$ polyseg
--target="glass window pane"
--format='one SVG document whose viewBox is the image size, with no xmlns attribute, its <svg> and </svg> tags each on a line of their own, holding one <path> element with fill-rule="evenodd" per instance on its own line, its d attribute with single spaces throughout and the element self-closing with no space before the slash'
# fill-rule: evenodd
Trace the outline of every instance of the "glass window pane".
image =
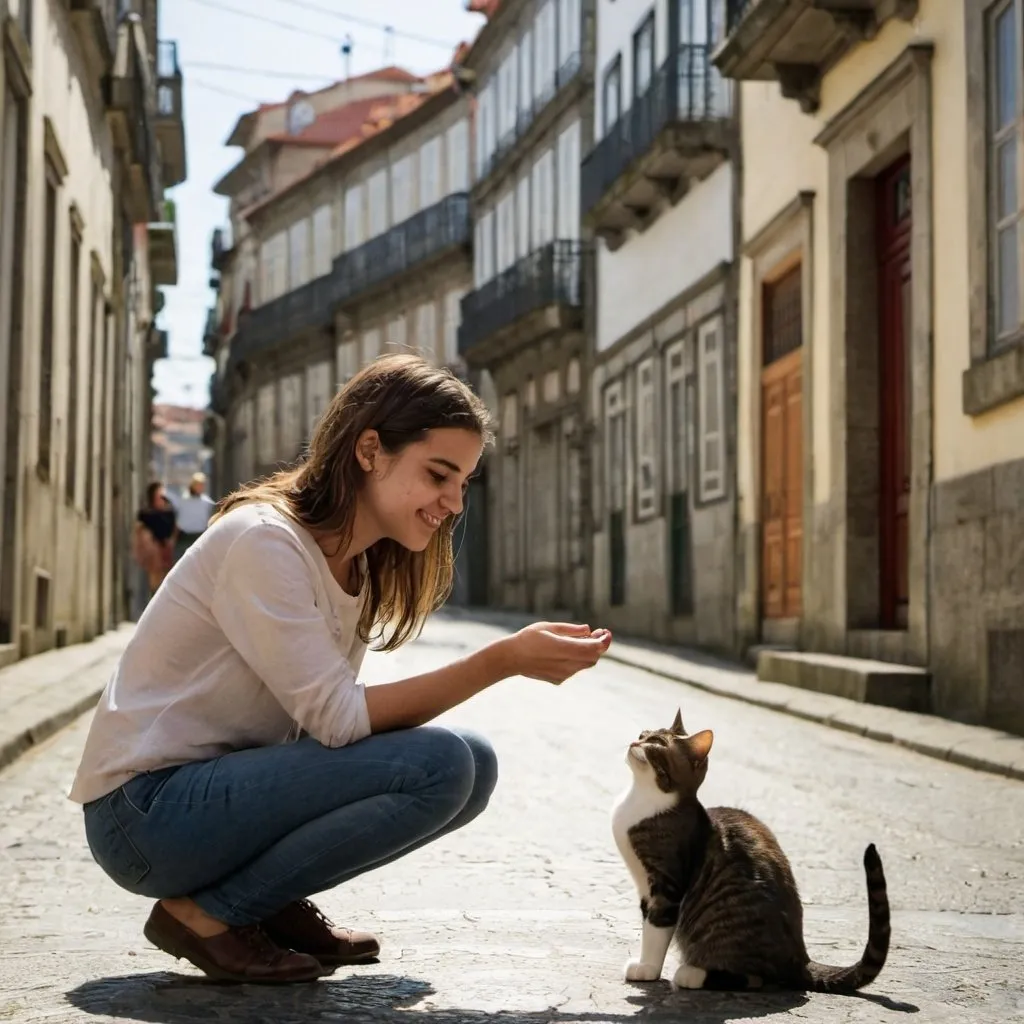
<svg viewBox="0 0 1024 1024">
<path fill-rule="evenodd" d="M 998 232 L 998 324 L 997 329 L 1000 334 L 1016 329 L 1019 324 L 1019 285 L 1017 223 Z"/>
<path fill-rule="evenodd" d="M 1015 6 L 1012 2 L 995 18 L 994 31 L 994 85 L 995 125 L 997 129 L 1010 123 L 1016 115 L 1018 72 L 1016 23 Z"/>
<path fill-rule="evenodd" d="M 1016 213 L 1018 207 L 1017 190 L 1017 138 L 1015 133 L 998 147 L 996 160 L 997 172 L 997 220 Z"/>
</svg>

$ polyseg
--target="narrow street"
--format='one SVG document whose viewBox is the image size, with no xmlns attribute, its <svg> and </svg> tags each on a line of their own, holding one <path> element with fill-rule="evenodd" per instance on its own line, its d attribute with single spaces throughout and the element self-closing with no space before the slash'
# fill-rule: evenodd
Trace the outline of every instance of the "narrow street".
<svg viewBox="0 0 1024 1024">
<path fill-rule="evenodd" d="M 140 933 L 150 905 L 115 888 L 88 857 L 78 809 L 65 799 L 90 717 L 86 716 L 0 773 L 0 1021 L 276 1022 L 425 1020 L 434 1024 L 665 1021 L 716 1022 L 792 1018 L 820 1022 L 899 1020 L 918 1010 L 922 1022 L 1024 1020 L 1024 785 L 699 691 L 609 662 L 559 688 L 516 679 L 493 689 L 448 717 L 488 733 L 498 749 L 503 772 L 489 812 L 463 832 L 318 900 L 336 920 L 378 930 L 385 944 L 379 964 L 343 971 L 315 985 L 280 990 L 200 984 L 199 974 L 150 947 Z M 615 852 L 609 826 L 609 806 L 628 780 L 623 749 L 640 729 L 669 723 L 679 705 L 690 729 L 712 728 L 716 734 L 704 802 L 738 804 L 770 823 L 791 859 L 805 900 L 808 944 L 815 958 L 840 965 L 855 961 L 866 938 L 867 914 L 861 859 L 866 843 L 876 842 L 884 862 L 893 912 L 893 945 L 886 970 L 865 997 L 672 993 L 667 980 L 643 987 L 623 983 L 622 966 L 638 945 L 639 913 L 626 869 Z M 451 659 L 497 634 L 497 628 L 439 617 L 420 641 L 394 656 L 369 655 L 365 672 L 370 681 L 412 673 Z"/>
</svg>

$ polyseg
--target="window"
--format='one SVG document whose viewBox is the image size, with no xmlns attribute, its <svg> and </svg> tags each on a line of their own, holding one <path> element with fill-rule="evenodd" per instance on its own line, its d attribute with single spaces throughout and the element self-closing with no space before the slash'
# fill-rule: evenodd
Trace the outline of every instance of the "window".
<svg viewBox="0 0 1024 1024">
<path fill-rule="evenodd" d="M 605 393 L 606 479 L 607 483 L 609 550 L 609 603 L 614 607 L 625 603 L 626 573 L 625 518 L 627 468 L 626 461 L 626 411 L 621 380 L 609 386 Z"/>
<path fill-rule="evenodd" d="M 89 363 L 87 371 L 87 379 L 92 381 L 91 392 L 91 408 L 87 408 L 86 441 L 86 454 L 85 463 L 88 475 L 85 486 L 84 505 L 87 516 L 91 519 L 94 511 L 94 468 L 97 459 L 96 444 L 96 428 L 107 378 L 100 347 L 104 314 L 102 284 L 98 277 L 93 277 L 91 289 L 89 335 Z M 103 429 L 101 425 L 100 430 L 101 446 L 103 442 Z M 94 266 L 99 260 L 93 253 Z"/>
<path fill-rule="evenodd" d="M 53 400 L 55 297 L 58 190 L 58 181 L 56 172 L 47 161 L 45 193 L 44 288 L 42 307 L 42 328 L 40 358 L 38 442 L 38 470 L 45 479 L 49 479 L 51 467 Z"/>
<path fill-rule="evenodd" d="M 386 170 L 382 169 L 371 177 L 367 182 L 368 200 L 368 237 L 373 238 L 385 232 L 388 227 L 388 183 Z"/>
<path fill-rule="evenodd" d="M 78 458 L 80 367 L 80 342 L 79 317 L 81 282 L 81 249 L 82 241 L 79 228 L 73 219 L 70 225 L 70 253 L 68 291 L 69 295 L 68 344 L 68 384 L 67 429 L 65 456 L 65 497 L 68 504 L 73 505 L 76 499 Z"/>
<path fill-rule="evenodd" d="M 497 83 L 493 78 L 480 92 L 476 118 L 477 138 L 476 154 L 477 166 L 477 178 L 482 177 L 488 167 L 496 146 Z"/>
<path fill-rule="evenodd" d="M 400 315 L 389 322 L 387 326 L 387 347 L 391 350 L 404 350 L 407 340 L 406 320 L 404 315 Z"/>
<path fill-rule="evenodd" d="M 469 159 L 468 144 L 468 123 L 464 118 L 450 127 L 446 133 L 448 182 L 447 189 L 449 193 L 464 192 L 468 190 L 468 163 Z"/>
<path fill-rule="evenodd" d="M 300 454 L 300 449 L 303 443 L 303 376 L 299 374 L 292 374 L 282 378 L 280 382 L 281 394 L 280 447 L 279 458 L 290 463 Z"/>
<path fill-rule="evenodd" d="M 394 162 L 391 167 L 392 224 L 398 224 L 406 220 L 412 215 L 413 209 L 412 170 L 412 161 L 410 156 L 406 156 Z M 371 233 L 371 236 L 382 232 L 387 229 L 386 224 Z"/>
<path fill-rule="evenodd" d="M 438 135 L 424 143 L 421 149 L 419 159 L 419 208 L 426 208 L 437 203 L 441 197 L 441 139 Z"/>
<path fill-rule="evenodd" d="M 345 199 L 344 250 L 348 251 L 357 247 L 365 241 L 365 228 L 363 194 L 363 187 L 361 183 L 346 190 Z"/>
<path fill-rule="evenodd" d="M 342 386 L 346 383 L 358 372 L 359 364 L 358 342 L 351 338 L 347 338 L 338 344 L 336 351 L 338 381 Z"/>
<path fill-rule="evenodd" d="M 521 258 L 527 255 L 531 250 L 530 223 L 530 179 L 528 173 L 524 173 L 517 183 L 515 200 L 516 210 L 516 258 Z"/>
<path fill-rule="evenodd" d="M 652 10 L 635 33 L 633 39 L 633 90 L 632 94 L 634 102 L 644 94 L 654 74 L 655 60 L 655 28 L 654 11 Z"/>
<path fill-rule="evenodd" d="M 668 434 L 666 447 L 668 456 L 668 490 L 673 494 L 688 492 L 688 450 L 689 438 L 687 410 L 686 377 L 684 359 L 683 342 L 678 342 L 666 351 L 666 394 L 667 408 L 666 425 Z"/>
<path fill-rule="evenodd" d="M 564 68 L 573 56 L 577 54 L 580 48 L 580 5 L 579 0 L 558 0 L 558 63 L 559 69 Z"/>
<path fill-rule="evenodd" d="M 699 492 L 701 502 L 716 500 L 726 496 L 725 464 L 724 393 L 724 373 L 722 319 L 718 317 L 701 325 L 698 331 L 698 350 L 699 462 Z"/>
<path fill-rule="evenodd" d="M 554 170 L 554 150 L 548 150 L 537 158 L 533 168 L 532 195 L 532 238 L 534 248 L 542 246 L 553 240 L 554 232 L 553 186 Z"/>
<path fill-rule="evenodd" d="M 500 115 L 498 121 L 498 139 L 503 142 L 509 135 L 514 134 L 516 126 L 518 101 L 517 78 L 518 57 L 515 47 L 507 55 L 500 66 L 498 77 L 498 100 L 500 104 Z"/>
<path fill-rule="evenodd" d="M 441 361 L 446 364 L 452 364 L 458 360 L 458 329 L 461 319 L 460 306 L 461 300 L 465 294 L 465 289 L 456 289 L 446 293 L 444 301 L 444 319 L 443 350 L 441 354 Z"/>
<path fill-rule="evenodd" d="M 1021 118 L 1022 112 L 1020 30 L 1018 22 L 1018 3 L 1011 0 L 993 9 L 989 24 L 989 133 L 990 259 L 992 263 L 994 335 L 996 344 L 1015 339 L 1024 323 L 1021 282 L 1021 199 L 1019 186 L 1021 155 Z"/>
<path fill-rule="evenodd" d="M 510 191 L 499 200 L 496 210 L 497 222 L 496 257 L 496 272 L 500 274 L 514 264 L 516 256 L 515 233 L 516 227 L 514 198 L 514 193 Z"/>
<path fill-rule="evenodd" d="M 309 228 L 309 220 L 305 218 L 291 226 L 288 233 L 288 290 L 295 290 L 306 284 L 310 279 L 309 267 L 310 259 Z"/>
<path fill-rule="evenodd" d="M 366 364 L 373 361 L 381 355 L 381 332 L 379 328 L 374 328 L 364 332 L 362 342 L 363 363 Z"/>
<path fill-rule="evenodd" d="M 287 253 L 288 237 L 286 232 L 280 232 L 262 243 L 260 259 L 261 284 L 259 300 L 261 305 L 274 300 L 287 290 Z"/>
<path fill-rule="evenodd" d="M 656 512 L 656 459 L 657 453 L 656 432 L 655 385 L 654 359 L 649 357 L 641 362 L 636 369 L 636 400 L 635 439 L 637 458 L 637 517 L 644 520 Z"/>
<path fill-rule="evenodd" d="M 536 43 L 535 60 L 534 95 L 539 104 L 544 104 L 551 96 L 555 87 L 557 53 L 556 48 L 556 0 L 547 0 L 537 15 L 535 34 Z"/>
<path fill-rule="evenodd" d="M 435 348 L 436 344 L 436 308 L 434 302 L 428 302 L 420 305 L 417 309 L 415 325 L 415 345 L 421 355 L 427 358 L 436 358 Z"/>
<path fill-rule="evenodd" d="M 474 284 L 478 287 L 490 280 L 494 275 L 494 211 L 488 211 L 479 218 L 476 227 L 476 244 L 475 257 L 477 264 Z"/>
<path fill-rule="evenodd" d="M 241 405 L 233 423 L 232 438 L 235 449 L 238 453 L 234 468 L 238 483 L 246 482 L 252 479 L 256 473 L 254 457 L 254 427 L 253 422 L 254 412 L 253 399 L 248 399 Z"/>
<path fill-rule="evenodd" d="M 561 239 L 574 239 L 578 237 L 580 221 L 580 126 L 579 120 L 575 121 L 559 135 L 557 144 L 558 154 L 557 181 L 558 185 L 557 228 L 557 237 Z"/>
<path fill-rule="evenodd" d="M 617 55 L 612 63 L 605 72 L 603 85 L 602 100 L 602 135 L 606 135 L 616 123 L 621 115 L 622 102 L 621 85 L 621 56 Z"/>
<path fill-rule="evenodd" d="M 306 372 L 306 395 L 307 433 L 311 437 L 320 418 L 327 408 L 331 400 L 332 394 L 333 367 L 329 359 L 308 365 Z"/>
<path fill-rule="evenodd" d="M 271 383 L 261 387 L 257 393 L 256 423 L 257 445 L 257 461 L 262 466 L 266 466 L 275 461 L 277 454 L 275 419 L 275 385 Z"/>
<path fill-rule="evenodd" d="M 669 603 L 673 616 L 692 616 L 694 590 L 688 471 L 690 463 L 689 397 L 684 356 L 684 343 L 680 341 L 668 348 L 665 353 L 666 367 L 667 436 L 666 440 L 669 519 Z"/>
<path fill-rule="evenodd" d="M 533 72 L 533 62 L 534 36 L 532 28 L 527 28 L 520 41 L 518 49 L 519 62 L 518 83 L 518 108 L 520 115 L 528 118 L 531 112 L 534 93 Z"/>
<path fill-rule="evenodd" d="M 333 211 L 330 203 L 319 206 L 313 216 L 313 261 L 312 276 L 317 277 L 325 276 L 330 273 L 332 268 L 333 248 Z"/>
</svg>

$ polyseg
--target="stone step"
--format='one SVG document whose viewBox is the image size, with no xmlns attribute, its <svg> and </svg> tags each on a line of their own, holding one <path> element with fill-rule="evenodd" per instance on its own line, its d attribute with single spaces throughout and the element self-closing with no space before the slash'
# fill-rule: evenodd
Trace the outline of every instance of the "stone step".
<svg viewBox="0 0 1024 1024">
<path fill-rule="evenodd" d="M 860 702 L 925 713 L 930 712 L 930 672 L 918 667 L 846 656 L 808 652 L 763 650 L 758 653 L 757 674 L 758 680 L 774 682 L 841 697 Z"/>
<path fill-rule="evenodd" d="M 744 663 L 751 668 L 756 670 L 761 652 L 795 652 L 795 648 L 791 645 L 787 644 L 759 643 L 751 645 L 747 648 L 744 654 Z"/>
</svg>

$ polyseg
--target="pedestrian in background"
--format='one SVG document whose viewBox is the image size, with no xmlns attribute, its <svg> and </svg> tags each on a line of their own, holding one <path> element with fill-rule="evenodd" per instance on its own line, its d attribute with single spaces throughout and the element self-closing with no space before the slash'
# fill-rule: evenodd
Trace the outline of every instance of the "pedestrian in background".
<svg viewBox="0 0 1024 1024">
<path fill-rule="evenodd" d="M 272 983 L 310 981 L 340 966 L 377 957 L 378 938 L 333 925 L 307 898 L 388 863 L 466 825 L 484 810 L 498 778 L 495 753 L 486 739 L 468 731 L 424 724 L 499 681 L 517 675 L 557 683 L 596 663 L 611 641 L 609 632 L 573 624 L 535 623 L 452 664 L 398 681 L 366 687 L 356 679 L 369 641 L 389 652 L 417 635 L 428 615 L 447 599 L 453 579 L 452 531 L 470 478 L 490 437 L 487 410 L 464 382 L 416 356 L 392 354 L 370 363 L 339 392 L 320 421 L 304 462 L 230 494 L 189 556 L 177 565 L 146 611 L 98 705 L 70 797 L 84 805 L 86 835 L 94 858 L 117 885 L 156 900 L 144 932 L 153 944 L 218 979 Z"/>
<path fill-rule="evenodd" d="M 207 478 L 203 472 L 195 472 L 191 478 L 187 496 L 175 502 L 177 521 L 177 536 L 175 546 L 175 561 L 180 560 L 185 553 L 206 529 L 216 504 L 204 492 Z"/>
<path fill-rule="evenodd" d="M 146 573 L 150 598 L 155 594 L 173 565 L 174 555 L 174 540 L 177 526 L 175 512 L 161 482 L 155 481 L 148 484 L 144 506 L 137 513 L 132 536 L 132 557 Z"/>
</svg>

